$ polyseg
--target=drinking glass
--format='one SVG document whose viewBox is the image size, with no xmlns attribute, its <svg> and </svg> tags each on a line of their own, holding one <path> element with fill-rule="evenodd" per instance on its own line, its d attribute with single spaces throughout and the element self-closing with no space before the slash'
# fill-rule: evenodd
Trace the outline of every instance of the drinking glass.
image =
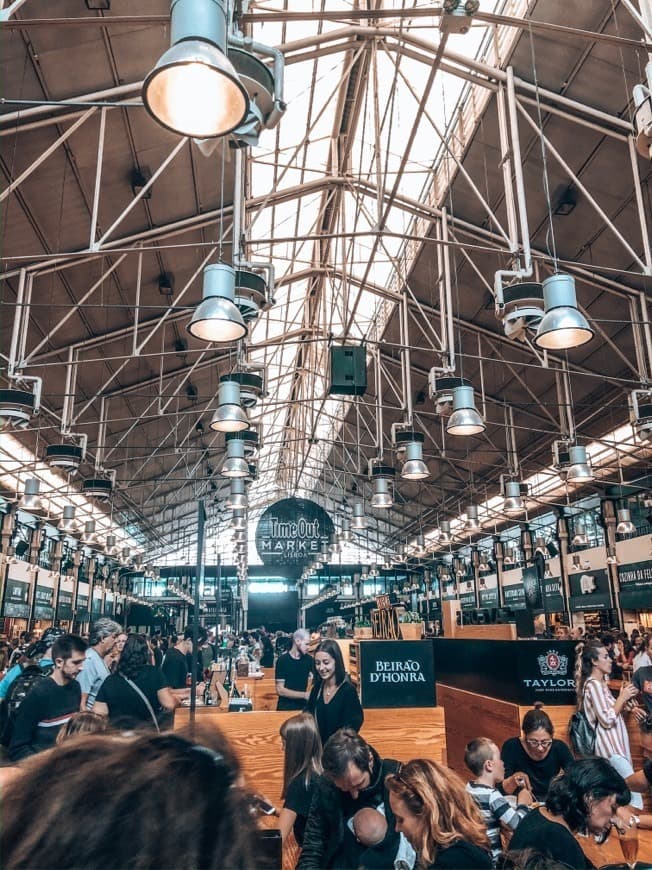
<svg viewBox="0 0 652 870">
<path fill-rule="evenodd" d="M 634 870 L 637 860 L 639 844 L 637 825 L 633 824 L 628 827 L 619 827 L 617 828 L 620 845 L 624 860 L 630 870 Z"/>
</svg>

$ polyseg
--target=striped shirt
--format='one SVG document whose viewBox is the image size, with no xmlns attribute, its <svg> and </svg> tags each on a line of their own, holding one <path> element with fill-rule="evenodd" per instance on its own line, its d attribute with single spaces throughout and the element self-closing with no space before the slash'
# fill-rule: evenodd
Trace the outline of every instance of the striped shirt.
<svg viewBox="0 0 652 870">
<path fill-rule="evenodd" d="M 492 856 L 494 864 L 502 852 L 501 833 L 501 825 L 506 826 L 512 830 L 516 829 L 520 821 L 528 813 L 528 807 L 522 805 L 514 808 L 503 795 L 494 787 L 472 781 L 467 783 L 466 788 L 478 806 L 480 810 L 487 828 L 487 832 L 491 845 Z"/>
<path fill-rule="evenodd" d="M 629 739 L 626 725 L 622 715 L 617 714 L 615 710 L 615 700 L 606 682 L 602 682 L 590 677 L 585 684 L 583 696 L 585 713 L 596 732 L 595 755 L 609 760 L 613 755 L 619 755 L 627 759 L 631 763 L 631 755 Z"/>
</svg>

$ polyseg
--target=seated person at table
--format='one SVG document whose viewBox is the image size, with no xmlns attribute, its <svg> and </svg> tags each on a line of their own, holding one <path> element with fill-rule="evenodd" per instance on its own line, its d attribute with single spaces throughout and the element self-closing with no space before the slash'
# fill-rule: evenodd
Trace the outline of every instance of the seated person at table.
<svg viewBox="0 0 652 870">
<path fill-rule="evenodd" d="M 650 717 L 639 723 L 639 729 L 642 752 L 644 762 L 642 770 L 638 771 L 626 778 L 627 786 L 634 792 L 644 793 L 652 788 L 652 717 Z M 643 829 L 652 830 L 652 814 L 640 813 L 638 816 L 638 827 Z"/>
<path fill-rule="evenodd" d="M 496 786 L 503 780 L 505 768 L 498 748 L 495 743 L 487 738 L 477 738 L 467 744 L 465 752 L 465 764 L 474 775 L 474 780 L 467 783 L 466 788 L 479 807 L 486 825 L 494 861 L 498 859 L 502 851 L 501 827 L 510 832 L 515 831 L 522 818 L 527 814 L 533 795 L 522 786 L 516 793 L 517 807 L 511 806 L 505 796 L 499 792 Z"/>
<path fill-rule="evenodd" d="M 505 768 L 505 778 L 502 784 L 502 791 L 506 794 L 512 794 L 524 786 L 529 789 L 536 801 L 544 802 L 551 780 L 573 762 L 572 755 L 567 745 L 554 737 L 554 728 L 550 719 L 544 711 L 536 707 L 525 714 L 522 724 L 523 737 L 510 738 L 503 744 L 501 755 Z"/>
<path fill-rule="evenodd" d="M 636 686 L 641 694 L 641 699 L 644 705 L 648 717 L 652 717 L 652 666 L 641 665 L 634 672 L 632 678 L 632 684 Z M 648 647 L 652 654 L 652 635 L 648 641 Z"/>
<path fill-rule="evenodd" d="M 604 836 L 609 833 L 613 819 L 619 807 L 629 805 L 631 794 L 625 781 L 604 758 L 592 758 L 573 762 L 566 768 L 565 772 L 551 783 L 544 806 L 529 812 L 519 825 L 511 840 L 510 849 L 515 850 L 532 848 L 570 868 L 591 868 L 591 864 L 585 856 L 575 834 Z"/>
</svg>

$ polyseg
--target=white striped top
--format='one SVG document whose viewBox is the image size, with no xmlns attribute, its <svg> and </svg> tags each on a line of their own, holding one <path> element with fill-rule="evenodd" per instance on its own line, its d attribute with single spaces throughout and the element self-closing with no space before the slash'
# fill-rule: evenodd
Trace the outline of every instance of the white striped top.
<svg viewBox="0 0 652 870">
<path fill-rule="evenodd" d="M 615 700 L 606 682 L 600 682 L 596 679 L 590 677 L 585 684 L 584 693 L 584 708 L 589 721 L 596 729 L 595 756 L 608 759 L 614 755 L 620 755 L 631 761 L 631 754 L 628 734 L 626 725 L 622 715 L 615 713 Z"/>
</svg>

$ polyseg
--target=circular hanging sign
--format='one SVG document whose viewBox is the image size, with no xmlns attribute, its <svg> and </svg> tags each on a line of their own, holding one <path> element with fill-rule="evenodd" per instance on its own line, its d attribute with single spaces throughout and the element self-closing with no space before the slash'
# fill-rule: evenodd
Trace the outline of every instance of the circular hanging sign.
<svg viewBox="0 0 652 870">
<path fill-rule="evenodd" d="M 330 535 L 334 532 L 334 524 L 330 517 L 321 506 L 307 499 L 289 498 L 276 502 L 265 510 L 259 520 L 255 536 L 256 547 L 263 564 L 300 570 L 319 553 L 323 546 L 328 545 Z"/>
</svg>

